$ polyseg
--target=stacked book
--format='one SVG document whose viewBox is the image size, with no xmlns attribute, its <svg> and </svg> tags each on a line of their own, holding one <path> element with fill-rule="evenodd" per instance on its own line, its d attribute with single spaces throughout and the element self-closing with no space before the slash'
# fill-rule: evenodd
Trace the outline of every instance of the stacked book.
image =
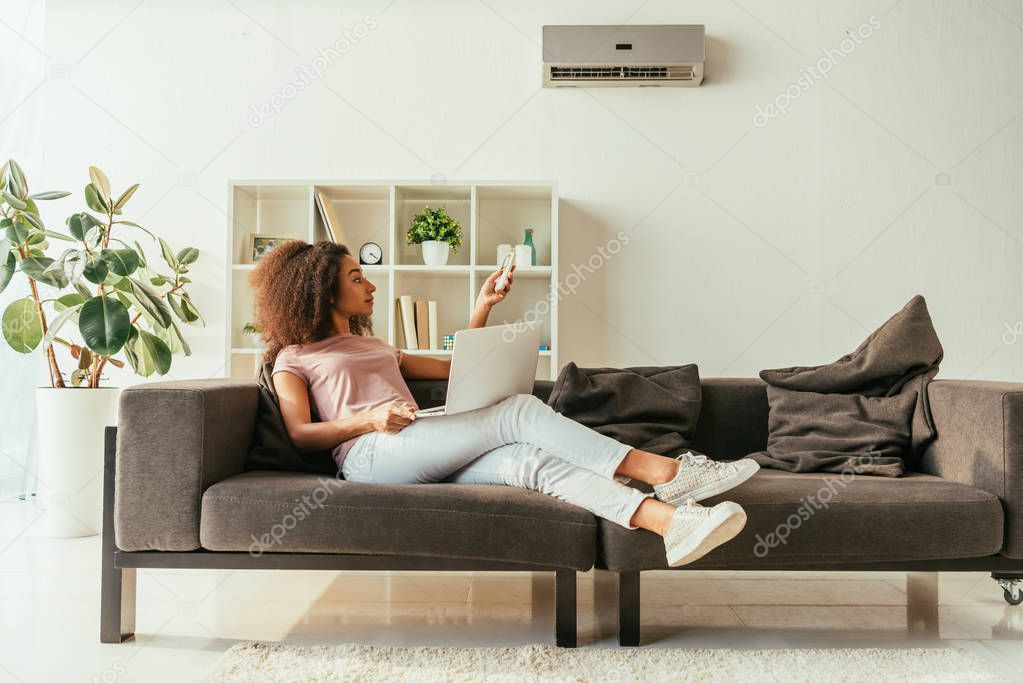
<svg viewBox="0 0 1023 683">
<path fill-rule="evenodd" d="M 440 350 L 440 345 L 438 340 L 437 313 L 437 302 L 422 300 L 413 301 L 411 295 L 404 295 L 396 299 L 396 316 L 399 339 L 399 347 L 407 349 Z"/>
</svg>

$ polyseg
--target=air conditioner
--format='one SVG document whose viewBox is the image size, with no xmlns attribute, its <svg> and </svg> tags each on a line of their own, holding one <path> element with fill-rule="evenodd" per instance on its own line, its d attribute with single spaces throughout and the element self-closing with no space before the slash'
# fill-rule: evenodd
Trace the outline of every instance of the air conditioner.
<svg viewBox="0 0 1023 683">
<path fill-rule="evenodd" d="M 705 27 L 701 25 L 550 25 L 543 27 L 544 87 L 672 86 L 677 87 L 699 86 L 703 79 L 705 54 Z"/>
</svg>

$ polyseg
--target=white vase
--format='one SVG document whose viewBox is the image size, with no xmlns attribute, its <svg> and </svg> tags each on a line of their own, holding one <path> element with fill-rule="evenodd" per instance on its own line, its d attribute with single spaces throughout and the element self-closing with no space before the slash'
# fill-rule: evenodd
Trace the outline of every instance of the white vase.
<svg viewBox="0 0 1023 683">
<path fill-rule="evenodd" d="M 39 466 L 37 497 L 44 507 L 44 531 L 51 537 L 68 538 L 96 535 L 101 530 L 103 490 L 104 442 L 105 427 L 117 424 L 117 402 L 120 392 L 119 388 L 69 388 L 57 389 L 47 387 L 36 390 Z"/>
<path fill-rule="evenodd" d="M 424 263 L 429 266 L 443 266 L 447 264 L 450 250 L 450 245 L 447 241 L 429 240 L 421 243 Z"/>
</svg>

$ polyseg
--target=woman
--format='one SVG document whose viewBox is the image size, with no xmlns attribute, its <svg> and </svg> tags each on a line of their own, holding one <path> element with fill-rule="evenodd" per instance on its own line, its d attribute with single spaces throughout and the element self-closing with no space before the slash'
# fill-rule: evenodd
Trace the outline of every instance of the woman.
<svg viewBox="0 0 1023 683">
<path fill-rule="evenodd" d="M 663 536 L 669 567 L 690 563 L 738 534 L 746 523 L 746 513 L 735 502 L 723 502 L 709 508 L 695 502 L 729 489 L 751 477 L 759 467 L 751 459 L 722 464 L 688 453 L 677 460 L 629 447 L 562 416 L 531 394 L 517 394 L 489 407 L 463 413 L 415 420 L 416 403 L 404 379 L 447 379 L 451 361 L 404 353 L 371 335 L 374 287 L 346 247 L 330 242 L 307 243 L 296 241 L 281 245 L 261 260 L 250 279 L 255 293 L 256 322 L 267 345 L 266 360 L 274 363 L 273 379 L 287 431 L 298 450 L 332 450 L 343 477 L 354 482 L 392 484 L 447 482 L 509 485 L 540 491 L 584 508 L 625 527 L 646 529 Z M 491 308 L 504 299 L 512 286 L 513 274 L 503 292 L 494 291 L 499 269 L 488 277 L 477 298 L 469 328 L 485 326 Z M 616 476 L 653 484 L 653 494 L 646 494 L 615 481 Z M 313 406 L 321 422 L 310 419 Z"/>
</svg>

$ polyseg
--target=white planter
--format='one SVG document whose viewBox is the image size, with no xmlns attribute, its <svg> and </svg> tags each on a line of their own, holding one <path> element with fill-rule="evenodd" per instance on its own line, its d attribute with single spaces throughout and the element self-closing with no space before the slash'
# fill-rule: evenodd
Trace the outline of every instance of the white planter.
<svg viewBox="0 0 1023 683">
<path fill-rule="evenodd" d="M 252 348 L 263 348 L 263 341 L 262 337 L 260 333 L 252 333 L 247 336 L 248 346 Z"/>
<path fill-rule="evenodd" d="M 443 266 L 447 264 L 450 250 L 450 245 L 447 241 L 429 240 L 421 243 L 424 263 L 429 266 Z"/>
<path fill-rule="evenodd" d="M 38 498 L 44 509 L 45 532 L 51 537 L 68 538 L 94 535 L 100 532 L 102 516 L 104 450 L 104 427 L 116 425 L 119 388 L 75 388 L 55 389 L 47 387 L 36 390 L 39 457 Z"/>
</svg>

